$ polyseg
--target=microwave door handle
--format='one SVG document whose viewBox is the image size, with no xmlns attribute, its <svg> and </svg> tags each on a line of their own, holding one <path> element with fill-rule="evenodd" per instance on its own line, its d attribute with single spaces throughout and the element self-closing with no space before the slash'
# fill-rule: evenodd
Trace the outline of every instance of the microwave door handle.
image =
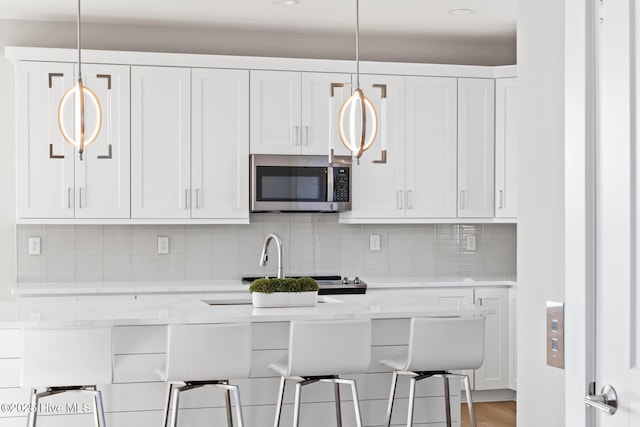
<svg viewBox="0 0 640 427">
<path fill-rule="evenodd" d="M 333 202 L 334 200 L 334 182 L 333 167 L 327 167 L 327 202 Z"/>
</svg>

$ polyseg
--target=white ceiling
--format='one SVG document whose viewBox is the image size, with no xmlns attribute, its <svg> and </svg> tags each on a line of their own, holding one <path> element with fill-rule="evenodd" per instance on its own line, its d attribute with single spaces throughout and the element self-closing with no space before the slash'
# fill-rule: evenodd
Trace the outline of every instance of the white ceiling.
<svg viewBox="0 0 640 427">
<path fill-rule="evenodd" d="M 281 6 L 267 0 L 82 0 L 82 20 L 84 24 L 95 23 L 114 23 L 184 27 L 196 27 L 227 28 L 252 30 L 303 31 L 342 33 L 355 31 L 355 0 L 301 0 L 300 4 L 293 6 Z M 385 34 L 416 38 L 459 38 L 515 39 L 516 25 L 516 0 L 360 0 L 361 34 Z M 76 0 L 0 0 L 0 19 L 48 21 L 75 21 L 77 4 Z M 448 9 L 475 9 L 472 15 L 451 15 Z"/>
</svg>

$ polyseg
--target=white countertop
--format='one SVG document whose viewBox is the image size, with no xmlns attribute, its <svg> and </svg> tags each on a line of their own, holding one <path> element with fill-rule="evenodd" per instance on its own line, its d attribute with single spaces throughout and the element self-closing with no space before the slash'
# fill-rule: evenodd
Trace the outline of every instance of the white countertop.
<svg viewBox="0 0 640 427">
<path fill-rule="evenodd" d="M 61 296 L 55 297 L 23 298 L 17 302 L 0 303 L 0 328 L 13 328 L 25 326 L 46 327 L 109 325 L 113 326 L 166 324 L 289 321 L 293 319 L 338 319 L 361 318 L 379 319 L 390 318 L 406 318 L 416 316 L 444 316 L 477 315 L 492 313 L 492 309 L 445 300 L 438 300 L 433 296 L 417 289 L 400 291 L 396 294 L 372 291 L 364 295 L 334 295 L 326 297 L 321 296 L 318 304 L 314 307 L 270 308 L 253 309 L 248 292 L 233 293 L 201 294 L 192 293 L 163 295 Z M 236 300 L 244 305 L 209 305 L 202 300 Z"/>
</svg>

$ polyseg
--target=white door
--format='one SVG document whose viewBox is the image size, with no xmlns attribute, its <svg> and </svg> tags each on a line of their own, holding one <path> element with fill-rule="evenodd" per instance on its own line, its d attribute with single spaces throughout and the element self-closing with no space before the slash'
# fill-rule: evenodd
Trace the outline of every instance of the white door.
<svg viewBox="0 0 640 427">
<path fill-rule="evenodd" d="M 495 159 L 495 217 L 517 217 L 517 78 L 496 79 L 496 93 L 495 108 L 496 114 L 495 125 Z"/>
<path fill-rule="evenodd" d="M 310 73 L 304 72 L 302 76 L 301 99 L 302 135 L 301 148 L 302 154 L 327 155 L 332 147 L 335 155 L 350 155 L 349 151 L 344 146 L 339 139 L 337 127 L 337 121 L 339 109 L 342 104 L 351 94 L 351 74 L 319 73 Z"/>
<path fill-rule="evenodd" d="M 456 218 L 457 172 L 457 78 L 417 77 L 406 77 L 406 149 L 405 153 L 406 185 L 406 218 Z"/>
<path fill-rule="evenodd" d="M 405 90 L 404 77 L 394 76 L 381 76 L 367 75 L 360 77 L 362 90 L 367 97 L 371 99 L 379 115 L 379 129 L 377 139 L 372 147 L 362 155 L 358 165 L 355 161 L 352 168 L 352 194 L 353 198 L 352 211 L 344 214 L 350 215 L 354 218 L 403 218 L 405 210 L 404 156 L 405 140 L 404 126 Z M 380 159 L 381 138 L 385 132 L 388 154 L 386 163 L 373 163 Z M 382 116 L 381 104 L 383 91 L 381 87 L 372 85 L 384 85 L 384 92 L 386 96 L 386 117 Z"/>
<path fill-rule="evenodd" d="M 86 149 L 82 160 L 76 157 L 75 164 L 75 218 L 130 218 L 130 66 L 82 64 L 83 82 L 96 93 L 101 103 L 103 118 L 101 131 L 96 141 Z M 86 119 L 87 132 L 90 132 L 96 121 L 96 112 L 87 102 Z"/>
<path fill-rule="evenodd" d="M 617 391 L 618 409 L 612 417 L 602 410 L 589 409 L 590 415 L 595 417 L 596 425 L 610 427 L 640 425 L 640 296 L 638 282 L 640 215 L 638 204 L 640 197 L 638 138 L 638 81 L 638 44 L 633 42 L 632 27 L 638 24 L 638 11 L 629 0 L 604 1 L 597 9 L 596 34 L 596 124 L 595 283 L 595 393 L 599 393 L 604 385 L 611 385 Z"/>
<path fill-rule="evenodd" d="M 190 94 L 190 69 L 163 67 L 136 67 L 131 68 L 131 168 L 133 172 L 131 179 L 132 218 L 190 218 L 190 213 Z"/>
<path fill-rule="evenodd" d="M 481 390 L 505 389 L 509 387 L 509 323 L 510 319 L 509 304 L 509 288 L 476 288 L 475 293 L 475 302 L 481 306 L 492 308 L 494 312 L 486 316 L 485 343 L 485 355 L 483 365 L 475 371 L 474 390 Z"/>
<path fill-rule="evenodd" d="M 16 106 L 17 124 L 16 128 L 17 152 L 17 198 L 17 218 L 74 218 L 74 148 L 65 142 L 58 128 L 57 119 L 58 104 L 63 95 L 73 84 L 73 64 L 28 62 L 21 62 L 16 66 L 17 88 Z M 69 114 L 66 119 L 66 128 L 73 133 L 73 121 Z"/>
<path fill-rule="evenodd" d="M 458 83 L 458 217 L 483 217 L 488 218 L 494 216 L 494 119 L 494 79 L 483 79 L 461 78 Z"/>
<path fill-rule="evenodd" d="M 192 152 L 191 169 L 192 173 L 191 212 L 192 218 L 238 219 L 249 221 L 249 70 L 240 70 L 194 69 L 192 73 Z"/>
<path fill-rule="evenodd" d="M 251 99 L 250 116 L 251 123 L 250 128 L 251 154 L 300 154 L 302 138 L 301 119 L 301 72 L 279 71 L 250 71 L 250 95 Z"/>
</svg>

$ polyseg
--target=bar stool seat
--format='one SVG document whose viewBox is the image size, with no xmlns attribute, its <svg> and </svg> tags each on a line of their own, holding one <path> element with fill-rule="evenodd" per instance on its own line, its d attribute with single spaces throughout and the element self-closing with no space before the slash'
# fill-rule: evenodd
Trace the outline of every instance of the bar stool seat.
<svg viewBox="0 0 640 427">
<path fill-rule="evenodd" d="M 290 321 L 289 347 L 287 360 L 270 364 L 269 368 L 281 376 L 274 426 L 280 426 L 286 380 L 296 380 L 293 422 L 294 427 L 299 425 L 301 397 L 302 387 L 317 382 L 334 383 L 337 427 L 342 427 L 342 421 L 339 384 L 348 384 L 352 392 L 357 427 L 362 427 L 362 423 L 355 380 L 339 378 L 341 374 L 353 374 L 364 373 L 369 369 L 371 353 L 371 322 L 367 320 L 332 320 L 330 321 Z"/>
<path fill-rule="evenodd" d="M 453 317 L 449 318 L 411 318 L 408 353 L 402 357 L 391 359 L 381 360 L 380 363 L 393 369 L 393 375 L 387 413 L 386 427 L 390 426 L 398 375 L 405 375 L 411 378 L 410 382 L 409 405 L 407 419 L 407 426 L 411 427 L 413 423 L 413 417 L 416 382 L 426 378 L 439 377 L 444 379 L 446 414 L 446 426 L 451 427 L 451 419 L 449 389 L 449 379 L 460 379 L 464 381 L 472 427 L 476 426 L 475 414 L 468 375 L 449 372 L 455 370 L 478 369 L 484 362 L 484 347 L 485 317 Z"/>
<path fill-rule="evenodd" d="M 251 355 L 251 334 L 250 323 L 240 324 L 214 324 L 168 325 L 167 369 L 155 372 L 168 384 L 164 420 L 164 426 L 167 427 L 170 418 L 171 427 L 177 427 L 180 393 L 204 387 L 211 387 L 224 390 L 228 427 L 233 426 L 230 392 L 234 394 L 236 410 L 236 419 L 239 427 L 244 426 L 239 387 L 228 383 L 229 379 L 248 378 L 250 373 Z M 169 419 L 170 409 L 172 413 Z"/>
<path fill-rule="evenodd" d="M 90 328 L 36 329 L 23 328 L 22 333 L 22 367 L 21 386 L 31 388 L 30 406 L 37 409 L 29 412 L 27 422 L 28 427 L 36 426 L 38 404 L 40 399 L 65 392 L 87 393 L 93 395 L 95 426 L 106 427 L 106 424 L 101 391 L 97 389 L 97 384 L 112 384 L 112 331 L 110 327 L 92 327 Z M 45 388 L 44 392 L 38 393 L 38 388 Z"/>
</svg>

